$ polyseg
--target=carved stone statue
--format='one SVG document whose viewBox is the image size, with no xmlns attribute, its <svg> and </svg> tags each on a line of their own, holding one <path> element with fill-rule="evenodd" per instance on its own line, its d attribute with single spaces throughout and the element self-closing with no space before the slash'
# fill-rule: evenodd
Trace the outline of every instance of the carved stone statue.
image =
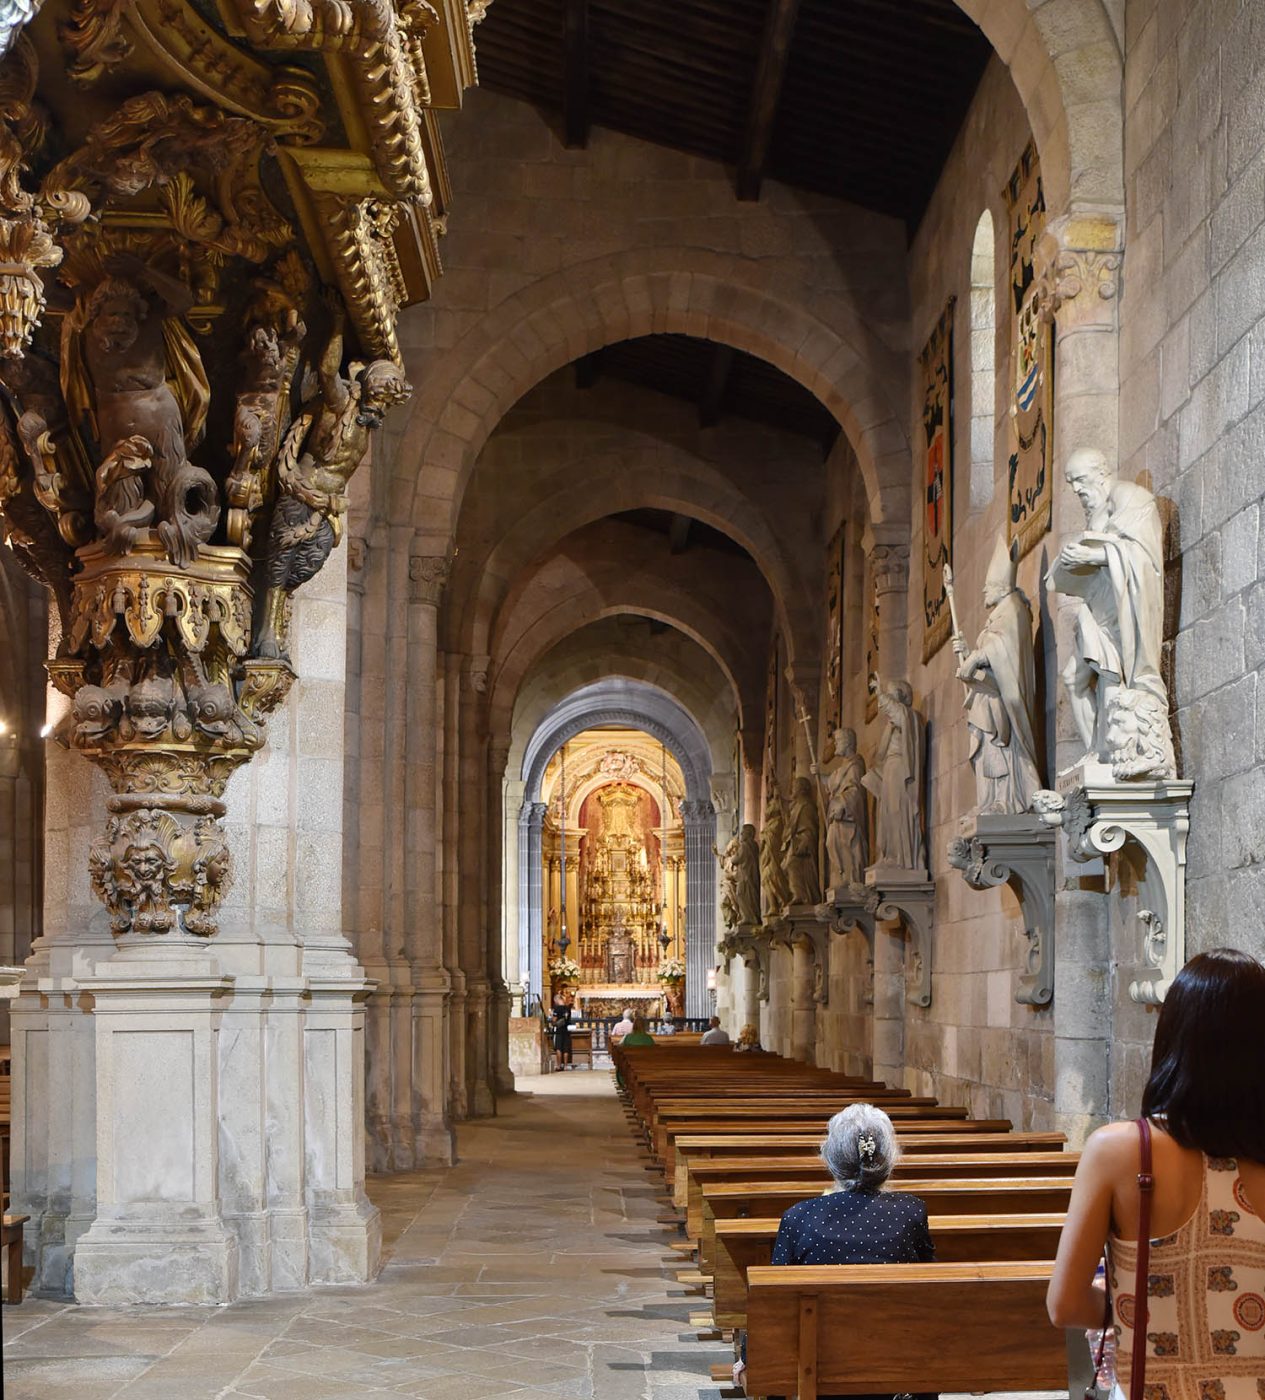
<svg viewBox="0 0 1265 1400">
<path fill-rule="evenodd" d="M 759 840 L 760 898 L 762 915 L 766 919 L 779 914 L 790 901 L 790 890 L 782 865 L 782 856 L 786 833 L 784 804 L 778 789 L 773 785 L 767 798 Z"/>
<path fill-rule="evenodd" d="M 607 942 L 607 978 L 612 983 L 631 983 L 634 979 L 634 946 L 632 938 L 620 912 Z"/>
<path fill-rule="evenodd" d="M 984 584 L 983 599 L 989 615 L 972 651 L 958 635 L 953 640 L 959 659 L 958 676 L 969 689 L 964 703 L 970 736 L 970 757 L 976 780 L 978 808 L 980 814 L 1015 814 L 1028 812 L 1035 792 L 1042 786 L 1034 729 L 1037 702 L 1031 608 L 1025 595 L 1016 585 L 1017 552 L 999 536 Z"/>
<path fill-rule="evenodd" d="M 185 568 L 215 530 L 219 517 L 218 491 L 211 475 L 188 460 L 188 451 L 201 438 L 210 392 L 198 350 L 180 319 L 193 303 L 185 285 L 130 256 L 117 255 L 106 260 L 106 276 L 80 298 L 72 315 L 66 318 L 63 340 L 62 379 L 74 426 L 95 442 L 98 456 L 96 520 L 111 553 L 129 550 L 147 512 L 134 500 L 146 475 L 145 493 L 153 502 L 159 536 L 172 561 Z M 117 500 L 127 503 L 124 511 L 117 510 Z"/>
<path fill-rule="evenodd" d="M 1089 755 L 1110 764 L 1116 780 L 1168 778 L 1176 773 L 1169 722 L 1167 693 L 1161 672 L 1163 612 L 1162 525 L 1153 494 L 1143 486 L 1122 480 L 1101 450 L 1081 448 L 1068 459 L 1064 475 L 1084 507 L 1087 530 L 1063 544 L 1048 574 L 1048 586 L 1079 599 L 1075 623 L 1075 651 L 1062 674 L 1076 723 Z"/>
<path fill-rule="evenodd" d="M 797 905 L 817 904 L 821 898 L 819 851 L 820 833 L 818 800 L 812 779 L 802 775 L 795 780 L 792 790 L 783 855 L 783 866 L 790 893 L 790 903 Z"/>
<path fill-rule="evenodd" d="M 370 432 L 381 426 L 387 408 L 406 399 L 412 391 L 398 365 L 389 360 L 378 360 L 345 376 L 341 373 L 345 316 L 340 303 L 332 309 L 333 327 L 319 366 L 320 396 L 290 428 L 277 463 L 278 491 L 265 558 L 266 585 L 254 651 L 257 656 L 276 658 L 282 655 L 282 633 L 286 595 L 318 573 L 339 538 L 347 505 L 345 489 L 367 450 Z"/>
<path fill-rule="evenodd" d="M 864 778 L 866 770 L 863 757 L 857 752 L 855 730 L 842 728 L 834 731 L 833 738 L 836 762 L 823 772 L 819 765 L 815 770 L 821 777 L 826 797 L 826 848 L 831 888 L 840 889 L 863 883 L 865 869 L 869 862 L 868 813 Z"/>
<path fill-rule="evenodd" d="M 757 926 L 761 923 L 760 906 L 759 851 L 754 824 L 744 824 L 740 831 L 729 842 L 723 854 L 715 852 L 720 860 L 722 875 L 722 917 L 727 928 L 735 928 L 741 925 Z"/>
<path fill-rule="evenodd" d="M 926 737 L 925 722 L 913 706 L 910 682 L 900 679 L 881 684 L 878 693 L 878 708 L 886 723 L 872 770 L 864 775 L 865 786 L 877 799 L 876 865 L 925 875 L 927 866 L 923 810 Z"/>
</svg>

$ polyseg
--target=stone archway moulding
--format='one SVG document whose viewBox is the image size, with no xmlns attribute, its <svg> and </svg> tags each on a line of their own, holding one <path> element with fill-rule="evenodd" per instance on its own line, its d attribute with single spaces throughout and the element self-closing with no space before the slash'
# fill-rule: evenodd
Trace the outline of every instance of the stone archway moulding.
<svg viewBox="0 0 1265 1400">
<path fill-rule="evenodd" d="M 710 799 L 711 754 L 706 739 L 692 716 L 671 696 L 648 683 L 611 678 L 581 689 L 558 704 L 543 720 L 527 746 L 522 765 L 523 797 L 518 826 L 519 841 L 518 918 L 519 975 L 529 998 L 539 998 L 543 989 L 543 895 L 541 875 L 541 829 L 544 811 L 540 798 L 541 784 L 548 763 L 565 742 L 588 729 L 609 724 L 638 729 L 662 741 L 679 763 L 687 792 L 680 811 L 685 824 L 686 882 L 686 1015 L 704 1016 L 710 1001 L 705 978 L 715 956 L 716 876 L 712 850 L 715 840 L 715 814 Z"/>
<path fill-rule="evenodd" d="M 976 23 L 1008 69 L 1027 113 L 1039 151 L 1048 216 L 1121 213 L 1124 202 L 1123 153 L 1123 61 L 1119 37 L 1101 0 L 956 0 L 958 7 Z"/>
<path fill-rule="evenodd" d="M 758 261 L 691 247 L 638 250 L 573 266 L 529 286 L 493 309 L 441 361 L 416 397 L 395 461 L 392 509 L 446 549 L 474 463 L 491 431 L 518 399 L 555 370 L 606 345 L 642 335 L 667 332 L 699 336 L 744 350 L 778 367 L 816 395 L 835 416 L 853 446 L 876 520 L 903 520 L 908 516 L 909 460 L 902 362 L 853 310 L 841 313 L 833 325 L 810 310 L 818 299 L 808 284 L 782 287 L 777 294 L 754 284 L 762 274 Z"/>
</svg>

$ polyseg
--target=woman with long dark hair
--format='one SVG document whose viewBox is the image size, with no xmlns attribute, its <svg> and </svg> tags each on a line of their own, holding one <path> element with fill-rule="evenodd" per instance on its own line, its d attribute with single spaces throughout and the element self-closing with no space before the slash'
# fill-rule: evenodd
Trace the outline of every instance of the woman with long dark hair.
<svg viewBox="0 0 1265 1400">
<path fill-rule="evenodd" d="M 1130 1393 L 1135 1323 L 1144 1315 L 1144 1393 L 1167 1400 L 1256 1400 L 1265 1371 L 1265 1008 L 1265 966 L 1244 952 L 1222 948 L 1192 958 L 1173 981 L 1158 1015 L 1152 1062 L 1139 1123 L 1113 1123 L 1092 1133 L 1083 1151 L 1048 1293 L 1048 1311 L 1055 1326 L 1101 1328 L 1105 1313 L 1104 1288 L 1094 1277 L 1105 1246 L 1118 1345 L 1118 1395 Z M 1150 1217 L 1146 1296 L 1138 1303 L 1135 1285 L 1144 1188 Z M 1143 1136 L 1150 1137 L 1151 1171 L 1142 1172 Z"/>
</svg>

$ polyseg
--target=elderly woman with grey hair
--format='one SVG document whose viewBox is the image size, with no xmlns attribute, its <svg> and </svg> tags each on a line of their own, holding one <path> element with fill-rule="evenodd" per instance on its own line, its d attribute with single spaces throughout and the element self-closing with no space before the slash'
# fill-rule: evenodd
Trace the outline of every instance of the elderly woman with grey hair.
<svg viewBox="0 0 1265 1400">
<path fill-rule="evenodd" d="M 783 1215 L 771 1259 L 774 1265 L 819 1265 L 929 1262 L 935 1258 L 924 1201 L 910 1193 L 882 1191 L 900 1153 L 890 1117 L 871 1104 L 853 1104 L 832 1117 L 820 1153 L 836 1184 L 831 1192 L 798 1203 Z M 878 1396 L 852 1397 L 848 1400 L 889 1400 Z M 839 1397 L 822 1396 L 819 1400 L 843 1400 Z"/>
</svg>

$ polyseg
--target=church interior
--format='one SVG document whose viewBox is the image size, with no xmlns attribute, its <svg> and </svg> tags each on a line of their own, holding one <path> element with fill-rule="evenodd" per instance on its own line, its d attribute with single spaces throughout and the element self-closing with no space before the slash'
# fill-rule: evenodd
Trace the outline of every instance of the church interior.
<svg viewBox="0 0 1265 1400">
<path fill-rule="evenodd" d="M 1191 956 L 1219 947 L 1265 952 L 1265 0 L 503 0 L 26 0 L 0 17 L 0 916 L 4 1395 L 26 1398 L 447 1396 L 651 1400 L 724 1395 L 749 1335 L 752 1395 L 817 1395 L 814 1367 L 759 1330 L 781 1305 L 756 1253 L 734 1304 L 723 1204 L 696 1144 L 756 1121 L 802 1155 L 859 1086 L 894 1109 L 902 1141 L 1032 1155 L 1022 1207 L 981 1194 L 980 1216 L 1046 1212 L 1027 1254 L 946 1256 L 1050 1261 L 1078 1152 L 1094 1128 L 1137 1113 L 1165 994 Z M 931 1377 L 943 1392 L 1076 1393 L 1048 1320 L 1023 1370 Z M 621 1049 L 626 1009 L 656 1044 Z"/>
</svg>

